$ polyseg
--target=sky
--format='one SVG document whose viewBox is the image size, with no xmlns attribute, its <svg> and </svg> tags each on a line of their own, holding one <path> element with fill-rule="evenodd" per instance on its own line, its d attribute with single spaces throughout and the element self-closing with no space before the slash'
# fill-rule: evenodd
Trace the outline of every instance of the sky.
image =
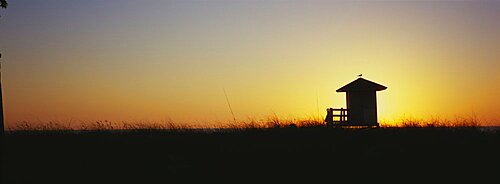
<svg viewBox="0 0 500 184">
<path fill-rule="evenodd" d="M 323 118 L 328 107 L 346 107 L 345 93 L 336 93 L 335 90 L 356 79 L 358 74 L 371 81 L 387 86 L 387 90 L 377 92 L 379 121 L 392 123 L 404 117 L 427 118 L 465 118 L 476 116 L 484 125 L 500 125 L 500 1 L 354 1 L 230 0 L 224 1 L 206 0 L 200 1 L 136 0 L 104 1 L 99 0 L 9 0 L 9 8 L 0 11 L 0 43 L 4 105 L 7 128 L 21 122 L 88 122 L 104 120 L 126 122 L 179 122 L 191 124 L 202 124 L 231 122 L 233 118 L 228 105 L 228 101 L 238 121 L 262 120 L 275 115 L 283 119 L 305 119 L 313 117 Z"/>
</svg>

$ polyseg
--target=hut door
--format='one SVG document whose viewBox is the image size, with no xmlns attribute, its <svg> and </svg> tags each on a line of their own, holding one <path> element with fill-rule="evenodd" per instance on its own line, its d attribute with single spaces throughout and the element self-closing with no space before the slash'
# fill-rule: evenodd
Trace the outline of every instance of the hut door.
<svg viewBox="0 0 500 184">
<path fill-rule="evenodd" d="M 374 109 L 364 109 L 363 119 L 363 123 L 366 124 L 372 124 L 376 123 L 376 114 Z"/>
</svg>

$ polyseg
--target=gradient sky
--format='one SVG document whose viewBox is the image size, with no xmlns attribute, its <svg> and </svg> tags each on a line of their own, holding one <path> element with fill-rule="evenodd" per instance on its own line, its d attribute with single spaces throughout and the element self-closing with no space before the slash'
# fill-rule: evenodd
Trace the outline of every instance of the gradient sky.
<svg viewBox="0 0 500 184">
<path fill-rule="evenodd" d="M 101 120 L 122 121 L 169 121 L 194 123 L 211 122 L 228 122 L 232 119 L 224 94 L 225 89 L 236 117 L 240 121 L 264 118 L 274 114 L 284 118 L 324 117 L 326 107 L 345 107 L 345 94 L 334 91 L 355 79 L 361 72 L 364 78 L 388 86 L 387 90 L 378 92 L 378 104 L 379 120 L 390 122 L 409 116 L 424 118 L 436 117 L 447 118 L 478 116 L 483 124 L 500 124 L 500 1 L 269 1 L 244 0 L 212 1 L 121 0 L 117 1 L 89 0 L 14 0 L 6 10 L 1 10 L 0 27 L 0 50 L 3 54 L 2 63 L 5 116 L 8 127 L 19 121 L 42 122 L 52 121 L 73 122 Z"/>
</svg>

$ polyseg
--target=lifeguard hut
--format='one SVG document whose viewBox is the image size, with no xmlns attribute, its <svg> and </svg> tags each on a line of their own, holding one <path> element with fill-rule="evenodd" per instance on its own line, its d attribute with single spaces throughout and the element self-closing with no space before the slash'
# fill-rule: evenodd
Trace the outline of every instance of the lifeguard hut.
<svg viewBox="0 0 500 184">
<path fill-rule="evenodd" d="M 379 91 L 387 89 L 387 87 L 368 80 L 364 79 L 360 77 L 348 84 L 336 90 L 336 92 L 346 92 L 346 99 L 347 109 L 342 108 L 340 109 L 333 109 L 336 111 L 340 111 L 340 115 L 332 115 L 335 117 L 340 117 L 340 121 L 333 121 L 337 124 L 343 126 L 367 126 L 371 127 L 380 125 L 377 121 L 377 108 L 376 91 Z"/>
</svg>

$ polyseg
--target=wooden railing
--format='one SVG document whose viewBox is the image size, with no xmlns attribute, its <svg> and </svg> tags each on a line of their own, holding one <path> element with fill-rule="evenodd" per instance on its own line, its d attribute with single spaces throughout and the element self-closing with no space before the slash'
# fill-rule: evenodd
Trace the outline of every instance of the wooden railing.
<svg viewBox="0 0 500 184">
<path fill-rule="evenodd" d="M 347 109 L 341 108 L 339 109 L 333 109 L 333 115 L 334 119 L 333 123 L 335 124 L 342 125 L 347 122 Z M 335 120 L 335 117 L 339 117 L 338 120 Z M 339 112 L 341 114 L 336 114 L 335 112 Z"/>
</svg>

